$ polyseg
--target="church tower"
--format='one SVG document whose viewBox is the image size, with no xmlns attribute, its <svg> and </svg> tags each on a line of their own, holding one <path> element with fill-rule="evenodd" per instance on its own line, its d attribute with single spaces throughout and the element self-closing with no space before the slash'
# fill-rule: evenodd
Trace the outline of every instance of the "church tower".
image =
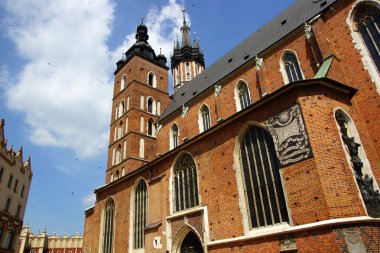
<svg viewBox="0 0 380 253">
<path fill-rule="evenodd" d="M 191 43 L 190 36 L 190 28 L 187 24 L 185 14 L 185 10 L 183 10 L 183 25 L 181 28 L 182 38 L 181 45 L 177 39 L 174 46 L 174 50 L 173 54 L 171 58 L 171 66 L 173 79 L 173 83 L 174 93 L 186 82 L 191 80 L 205 69 L 204 57 L 203 53 L 200 48 L 199 41 L 196 40 L 195 35 L 194 38 L 193 43 Z"/>
<path fill-rule="evenodd" d="M 156 157 L 156 130 L 155 123 L 161 114 L 163 109 L 167 107 L 169 102 L 168 89 L 168 69 L 165 56 L 161 54 L 157 55 L 148 42 L 149 37 L 148 33 L 148 29 L 144 24 L 142 18 L 142 22 L 137 28 L 136 37 L 136 41 L 116 64 L 117 68 L 115 73 L 111 121 L 110 128 L 110 138 L 108 150 L 108 156 L 106 176 L 106 183 L 112 182 L 143 165 Z"/>
</svg>

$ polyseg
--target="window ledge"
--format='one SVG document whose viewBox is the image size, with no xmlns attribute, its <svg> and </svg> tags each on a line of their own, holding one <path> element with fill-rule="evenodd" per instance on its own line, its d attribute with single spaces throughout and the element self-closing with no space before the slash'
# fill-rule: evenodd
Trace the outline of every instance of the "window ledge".
<svg viewBox="0 0 380 253">
<path fill-rule="evenodd" d="M 196 206 L 196 207 L 191 208 L 184 210 L 176 212 L 175 213 L 171 215 L 166 217 L 167 220 L 170 220 L 179 217 L 191 214 L 198 212 L 204 212 L 205 207 Z"/>
<path fill-rule="evenodd" d="M 373 218 L 366 216 L 359 216 L 361 217 L 340 218 L 321 221 L 292 227 L 288 225 L 282 225 L 274 226 L 269 229 L 257 229 L 249 231 L 246 235 L 233 238 L 229 238 L 225 239 L 217 240 L 207 243 L 208 246 L 221 245 L 229 243 L 244 241 L 254 239 L 256 239 L 267 236 L 279 235 L 288 233 L 292 233 L 325 227 L 340 225 L 359 223 L 373 222 L 380 223 L 380 218 Z"/>
</svg>

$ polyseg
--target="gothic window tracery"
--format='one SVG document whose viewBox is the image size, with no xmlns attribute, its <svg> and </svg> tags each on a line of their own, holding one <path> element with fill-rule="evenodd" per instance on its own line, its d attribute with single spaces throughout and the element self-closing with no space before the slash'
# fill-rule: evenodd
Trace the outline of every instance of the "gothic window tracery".
<svg viewBox="0 0 380 253">
<path fill-rule="evenodd" d="M 250 223 L 251 228 L 265 227 L 288 222 L 289 220 L 279 171 L 279 167 L 277 163 L 275 150 L 272 138 L 264 129 L 257 127 L 251 127 L 246 133 L 241 144 L 241 163 L 243 174 L 246 198 Z"/>
<path fill-rule="evenodd" d="M 241 110 L 249 106 L 250 104 L 250 99 L 248 87 L 246 83 L 247 82 L 241 81 L 240 80 L 236 88 L 237 96 L 238 110 Z"/>
<path fill-rule="evenodd" d="M 363 41 L 376 67 L 378 72 L 380 72 L 380 11 L 378 5 L 371 5 L 365 2 L 355 7 L 354 22 L 356 28 L 360 34 Z"/>
<path fill-rule="evenodd" d="M 289 83 L 297 81 L 302 80 L 304 79 L 302 74 L 299 62 L 296 55 L 292 52 L 288 51 L 286 51 L 283 56 L 282 61 L 283 59 L 283 64 L 286 72 L 287 78 Z"/>
<path fill-rule="evenodd" d="M 103 232 L 102 239 L 103 237 L 102 249 L 102 253 L 113 253 L 114 227 L 114 213 L 115 205 L 113 200 L 109 199 L 106 204 L 105 206 L 103 220 Z"/>
<path fill-rule="evenodd" d="M 133 205 L 133 249 L 140 249 L 144 248 L 144 230 L 147 224 L 147 218 L 148 212 L 147 214 L 148 197 L 147 186 L 144 180 L 140 180 L 135 189 Z"/>
<path fill-rule="evenodd" d="M 177 161 L 174 167 L 173 174 L 173 183 L 174 211 L 180 211 L 197 206 L 199 205 L 198 186 L 197 173 L 195 163 L 192 157 L 188 154 L 183 154 Z"/>
<path fill-rule="evenodd" d="M 201 124 L 200 128 L 201 132 L 208 130 L 211 126 L 210 111 L 208 107 L 209 106 L 203 105 L 200 110 L 200 124 Z"/>
</svg>

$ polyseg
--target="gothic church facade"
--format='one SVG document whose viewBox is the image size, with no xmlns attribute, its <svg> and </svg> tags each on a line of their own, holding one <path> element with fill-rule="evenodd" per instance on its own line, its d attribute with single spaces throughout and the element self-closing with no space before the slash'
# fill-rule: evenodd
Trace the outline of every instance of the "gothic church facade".
<svg viewBox="0 0 380 253">
<path fill-rule="evenodd" d="M 188 24 L 184 18 L 181 43 L 176 41 L 171 61 L 174 94 L 169 97 L 167 60 L 160 52 L 158 56 L 149 44 L 148 28 L 143 24 L 137 26 L 136 41 L 116 66 L 105 185 L 96 189 L 96 204 L 85 211 L 85 223 L 83 253 L 158 252 L 184 253 L 267 252 L 379 252 L 380 224 L 380 132 L 378 128 L 380 111 L 380 2 L 375 0 L 296 0 L 293 4 L 209 67 L 205 68 L 203 53 L 198 42 L 190 40 Z"/>
</svg>

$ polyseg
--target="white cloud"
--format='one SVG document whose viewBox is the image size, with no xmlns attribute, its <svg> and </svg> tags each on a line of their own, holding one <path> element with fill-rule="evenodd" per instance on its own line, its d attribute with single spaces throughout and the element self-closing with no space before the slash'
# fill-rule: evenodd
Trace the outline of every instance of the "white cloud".
<svg viewBox="0 0 380 253">
<path fill-rule="evenodd" d="M 176 39 L 176 36 L 179 35 L 180 40 L 180 28 L 182 25 L 183 20 L 183 16 L 182 9 L 183 3 L 177 3 L 176 0 L 169 0 L 167 4 L 163 6 L 159 9 L 157 6 L 153 5 L 148 12 L 146 17 L 144 23 L 148 28 L 149 39 L 148 41 L 149 43 L 155 51 L 158 56 L 161 47 L 162 48 L 162 52 L 167 58 L 169 62 L 170 59 L 170 54 L 173 49 L 173 45 Z M 123 52 L 135 43 L 135 33 L 127 35 L 121 46 L 114 50 L 114 60 L 118 60 Z M 190 18 L 186 13 L 186 18 L 189 26 L 190 24 Z"/>
<path fill-rule="evenodd" d="M 87 195 L 82 198 L 82 205 L 85 209 L 86 208 L 90 207 L 94 205 L 96 200 L 96 196 L 95 193 L 91 193 Z"/>
<path fill-rule="evenodd" d="M 25 113 L 25 120 L 29 130 L 29 139 L 34 143 L 39 145 L 60 147 L 74 149 L 80 159 L 93 157 L 106 147 L 109 135 L 109 114 L 111 110 L 111 104 L 114 66 L 116 61 L 120 59 L 121 53 L 126 51 L 135 41 L 134 34 L 127 35 L 123 43 L 117 49 L 110 53 L 106 43 L 111 35 L 114 11 L 114 5 L 113 0 L 82 1 L 74 0 L 18 0 L 16 5 L 13 0 L 6 0 L 0 4 L 5 7 L 7 22 L 11 23 L 13 28 L 9 31 L 9 35 L 17 47 L 18 53 L 26 63 L 13 81 L 11 86 L 4 88 L 8 108 Z M 182 23 L 182 14 L 181 5 L 174 0 L 169 0 L 167 4 L 160 8 L 153 6 L 147 14 L 146 23 L 149 30 L 149 42 L 158 54 L 160 46 L 169 61 L 169 55 L 172 50 L 174 41 Z M 8 72 L 5 68 L 0 71 L 0 75 L 6 76 Z"/>
<path fill-rule="evenodd" d="M 69 148 L 73 148 L 79 157 L 83 158 L 90 157 L 96 154 L 106 146 L 108 134 L 108 124 L 112 92 L 112 59 L 107 53 L 106 41 L 110 35 L 113 18 L 113 3 L 109 0 L 84 1 L 70 0 L 33 0 L 18 0 L 16 5 L 12 0 L 8 0 L 4 3 L 8 20 L 14 26 L 9 35 L 17 47 L 18 53 L 27 62 L 17 77 L 14 84 L 6 89 L 7 105 L 10 109 L 25 112 L 25 120 L 30 128 L 29 137 L 31 141 L 37 144 Z"/>
</svg>

